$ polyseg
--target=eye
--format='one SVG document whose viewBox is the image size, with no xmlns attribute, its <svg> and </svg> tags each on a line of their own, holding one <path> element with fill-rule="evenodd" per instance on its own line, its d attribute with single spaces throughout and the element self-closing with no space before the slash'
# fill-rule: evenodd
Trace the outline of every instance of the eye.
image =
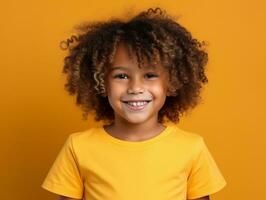
<svg viewBox="0 0 266 200">
<path fill-rule="evenodd" d="M 118 74 L 114 75 L 114 78 L 125 79 L 126 76 L 127 78 L 127 75 L 125 74 Z"/>
<path fill-rule="evenodd" d="M 153 73 L 148 73 L 146 74 L 145 74 L 147 78 L 151 78 L 158 77 L 158 75 Z"/>
</svg>

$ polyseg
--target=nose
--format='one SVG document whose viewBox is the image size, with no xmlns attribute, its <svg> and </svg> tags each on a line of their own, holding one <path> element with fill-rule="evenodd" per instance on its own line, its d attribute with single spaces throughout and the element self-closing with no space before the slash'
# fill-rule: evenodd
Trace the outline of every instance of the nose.
<svg viewBox="0 0 266 200">
<path fill-rule="evenodd" d="M 144 91 L 144 86 L 140 79 L 136 77 L 134 79 L 133 77 L 130 81 L 129 86 L 127 92 L 130 94 L 143 93 Z"/>
</svg>

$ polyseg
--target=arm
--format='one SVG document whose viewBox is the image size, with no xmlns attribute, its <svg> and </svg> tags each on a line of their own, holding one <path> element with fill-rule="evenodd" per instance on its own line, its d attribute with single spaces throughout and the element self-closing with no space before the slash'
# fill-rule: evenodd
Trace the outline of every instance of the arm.
<svg viewBox="0 0 266 200">
<path fill-rule="evenodd" d="M 81 199 L 77 199 L 71 198 L 64 196 L 59 195 L 59 199 L 57 200 L 83 200 Z"/>
<path fill-rule="evenodd" d="M 206 196 L 199 198 L 193 200 L 210 200 L 210 197 L 209 196 Z"/>
</svg>

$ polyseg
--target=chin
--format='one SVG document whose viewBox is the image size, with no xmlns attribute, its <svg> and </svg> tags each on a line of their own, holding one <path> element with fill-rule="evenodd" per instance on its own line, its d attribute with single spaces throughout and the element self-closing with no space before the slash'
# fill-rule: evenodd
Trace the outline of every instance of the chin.
<svg viewBox="0 0 266 200">
<path fill-rule="evenodd" d="M 124 119 L 126 122 L 133 125 L 134 124 L 135 125 L 142 124 L 146 122 L 146 120 L 135 120 L 137 119 L 134 120 Z"/>
<path fill-rule="evenodd" d="M 144 116 L 132 115 L 132 114 L 129 116 L 123 116 L 123 120 L 124 120 L 128 123 L 138 125 L 136 124 L 141 124 L 147 122 L 149 120 L 149 116 Z"/>
</svg>

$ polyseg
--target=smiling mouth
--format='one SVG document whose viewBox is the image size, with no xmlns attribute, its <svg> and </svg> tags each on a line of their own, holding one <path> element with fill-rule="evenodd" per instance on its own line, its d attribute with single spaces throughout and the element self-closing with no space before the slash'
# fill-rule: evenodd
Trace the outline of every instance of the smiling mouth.
<svg viewBox="0 0 266 200">
<path fill-rule="evenodd" d="M 135 101 L 131 100 L 133 101 L 122 101 L 123 103 L 132 104 L 137 104 L 148 103 L 152 100 L 139 100 Z"/>
<path fill-rule="evenodd" d="M 123 101 L 123 102 L 127 107 L 128 108 L 131 110 L 143 110 L 151 100 L 146 100 L 141 101 Z"/>
</svg>

